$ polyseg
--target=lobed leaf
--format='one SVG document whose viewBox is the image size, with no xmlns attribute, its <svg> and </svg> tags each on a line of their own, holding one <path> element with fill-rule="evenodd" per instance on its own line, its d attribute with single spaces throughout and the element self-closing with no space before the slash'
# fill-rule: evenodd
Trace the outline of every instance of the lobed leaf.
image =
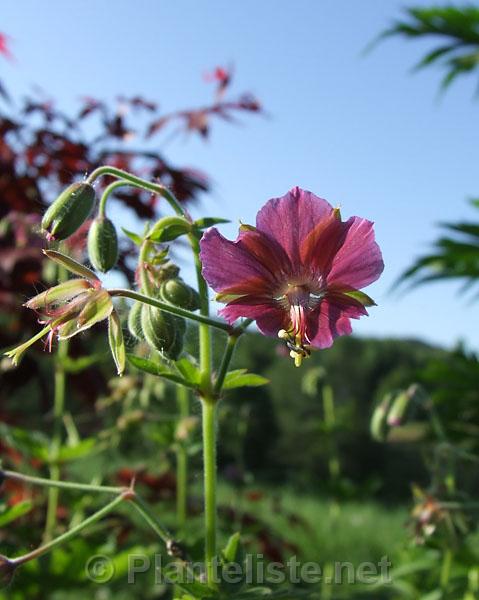
<svg viewBox="0 0 479 600">
<path fill-rule="evenodd" d="M 137 369 L 153 375 L 161 377 L 177 384 L 196 389 L 197 386 L 163 366 L 160 366 L 155 362 L 139 356 L 128 353 L 126 357 L 129 363 Z"/>
<path fill-rule="evenodd" d="M 228 372 L 225 378 L 223 386 L 225 390 L 243 387 L 257 387 L 269 383 L 268 379 L 260 375 L 249 373 L 244 369 L 239 369 Z"/>
</svg>

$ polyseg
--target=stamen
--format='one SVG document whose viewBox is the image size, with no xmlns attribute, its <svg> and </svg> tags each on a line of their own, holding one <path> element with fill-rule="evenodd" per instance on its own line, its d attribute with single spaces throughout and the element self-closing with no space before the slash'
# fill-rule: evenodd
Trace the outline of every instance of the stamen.
<svg viewBox="0 0 479 600">
<path fill-rule="evenodd" d="M 311 353 L 309 347 L 311 340 L 308 334 L 307 318 L 309 313 L 317 308 L 325 296 L 325 291 L 319 282 L 315 282 L 314 286 L 308 283 L 296 282 L 288 282 L 284 288 L 278 294 L 273 297 L 280 307 L 289 313 L 290 327 L 286 329 L 279 330 L 278 337 L 285 341 L 296 366 L 300 366 L 303 359 L 309 357 Z"/>
<path fill-rule="evenodd" d="M 287 331 L 288 330 L 281 329 L 278 333 L 278 338 L 285 340 L 287 346 L 290 351 L 290 356 L 294 359 L 296 368 L 297 367 L 301 366 L 303 359 L 309 357 L 311 353 L 309 348 L 304 345 L 304 340 L 310 341 L 305 332 L 306 322 L 296 321 L 296 326 Z"/>
</svg>

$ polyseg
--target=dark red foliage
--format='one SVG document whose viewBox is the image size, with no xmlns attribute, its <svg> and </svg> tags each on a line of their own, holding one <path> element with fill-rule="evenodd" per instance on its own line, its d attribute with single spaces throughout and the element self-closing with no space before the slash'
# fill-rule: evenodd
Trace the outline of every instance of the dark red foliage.
<svg viewBox="0 0 479 600">
<path fill-rule="evenodd" d="M 40 95 L 11 101 L 6 87 L 0 83 L 0 349 L 13 346 L 39 330 L 35 315 L 21 307 L 26 300 L 54 282 L 48 280 L 41 250 L 47 243 L 40 231 L 41 215 L 64 187 L 104 164 L 140 174 L 145 179 L 160 182 L 169 187 L 182 203 L 192 203 L 211 187 L 208 176 L 196 169 L 173 164 L 159 150 L 157 139 L 150 139 L 153 134 L 171 127 L 176 131 L 195 132 L 204 137 L 210 133 L 212 119 L 216 116 L 230 121 L 234 112 L 260 112 L 259 102 L 244 96 L 227 103 L 216 94 L 212 104 L 203 108 L 162 113 L 157 102 L 139 96 L 119 97 L 112 103 L 85 96 L 79 100 L 79 107 L 70 114 L 63 112 L 53 100 Z M 50 373 L 39 343 L 36 351 L 29 352 L 15 369 L 5 359 L 0 366 L 0 421 L 19 428 L 26 423 L 31 429 L 51 427 L 51 386 L 48 379 Z M 85 371 L 69 374 L 69 390 L 75 391 L 68 402 L 77 402 L 88 416 L 93 414 L 93 401 L 106 391 L 106 380 L 100 364 Z M 158 476 L 149 473 L 122 471 L 117 479 L 128 486 L 134 475 L 148 496 L 157 499 L 174 497 L 176 483 L 174 474 L 167 472 Z M 155 195 L 131 188 L 115 195 L 116 199 L 141 219 L 156 219 L 163 209 L 163 203 Z M 133 283 L 132 261 L 133 245 L 128 239 L 122 239 L 118 268 Z M 83 261 L 88 224 L 67 240 L 68 253 Z M 0 456 L 19 471 L 27 459 L 0 441 Z M 6 482 L 4 489 L 10 503 L 21 501 L 31 492 L 23 486 Z M 83 337 L 71 341 L 69 355 L 72 360 L 87 353 Z M 11 59 L 7 36 L 0 33 L 0 55 Z M 29 523 L 43 520 L 43 510 L 40 505 L 38 517 L 28 515 Z M 59 518 L 68 517 L 63 507 L 59 507 Z M 218 81 L 224 92 L 230 82 Z M 104 177 L 100 185 L 105 186 L 112 180 Z M 30 462 L 30 466 L 37 469 L 42 465 Z"/>
<path fill-rule="evenodd" d="M 168 125 L 206 137 L 209 133 L 213 115 L 230 120 L 234 112 L 259 112 L 259 102 L 243 96 L 233 102 L 218 101 L 218 94 L 211 106 L 162 114 L 157 103 L 137 95 L 130 97 L 120 96 L 111 104 L 93 97 L 81 97 L 79 110 L 72 115 L 64 113 L 52 99 L 29 97 L 17 101 L 15 111 L 7 101 L 8 94 L 0 82 L 0 310 L 13 311 L 19 304 L 18 293 L 24 298 L 34 293 L 33 284 L 41 286 L 42 246 L 45 242 L 40 238 L 38 225 L 41 214 L 62 188 L 104 163 L 139 173 L 145 178 L 166 184 L 182 202 L 195 202 L 200 194 L 209 190 L 210 184 L 208 177 L 198 170 L 172 165 L 147 138 Z M 116 198 L 142 219 L 154 219 L 163 208 L 157 197 L 141 190 L 131 189 L 116 194 Z M 128 260 L 131 248 L 127 239 L 123 244 L 119 267 L 131 282 L 133 276 Z M 86 237 L 85 232 L 71 240 L 73 249 L 80 254 Z M 225 90 L 231 78 L 217 68 L 214 77 Z M 0 53 L 9 59 L 8 37 L 0 32 Z M 0 346 L 12 343 L 11 338 L 1 335 Z M 132 150 L 129 145 L 132 139 L 139 140 L 138 148 Z M 24 311 L 18 310 L 14 320 L 24 319 Z M 27 334 L 29 329 L 23 324 L 17 328 Z"/>
</svg>

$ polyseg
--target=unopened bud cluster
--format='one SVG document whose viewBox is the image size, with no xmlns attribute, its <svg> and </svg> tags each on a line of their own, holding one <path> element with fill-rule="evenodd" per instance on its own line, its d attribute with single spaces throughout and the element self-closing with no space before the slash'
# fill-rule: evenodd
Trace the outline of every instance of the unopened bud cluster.
<svg viewBox="0 0 479 600">
<path fill-rule="evenodd" d="M 87 245 L 88 257 L 94 271 L 66 255 L 55 250 L 44 250 L 45 255 L 64 269 L 76 276 L 46 290 L 28 301 L 25 306 L 35 311 L 44 327 L 39 333 L 26 342 L 6 353 L 17 364 L 26 350 L 41 337 L 47 337 L 47 346 L 50 350 L 54 339 L 67 339 L 91 327 L 101 321 L 108 320 L 108 336 L 111 352 L 120 376 L 125 370 L 126 354 L 121 322 L 113 304 L 112 295 L 103 285 L 95 271 L 106 273 L 117 265 L 119 253 L 118 235 L 113 222 L 105 216 L 105 203 L 109 193 L 107 187 L 97 206 L 95 188 L 87 181 L 74 183 L 67 187 L 49 207 L 42 220 L 42 228 L 48 240 L 57 242 L 65 240 L 77 232 L 87 219 L 92 218 L 89 228 Z M 151 298 L 192 312 L 199 308 L 200 302 L 198 293 L 181 279 L 178 266 L 167 259 L 168 247 L 158 250 L 157 245 L 172 241 L 183 235 L 194 235 L 194 223 L 184 216 L 162 217 L 143 237 L 132 234 L 132 241 L 147 248 L 146 257 L 140 258 L 143 279 L 140 291 Z M 146 343 L 165 359 L 177 360 L 183 349 L 186 324 L 184 318 L 146 303 L 134 302 L 128 317 L 128 328 L 133 337 Z M 145 276 L 149 284 L 143 286 Z"/>
<path fill-rule="evenodd" d="M 129 331 L 136 339 L 146 341 L 151 348 L 159 352 L 166 358 L 176 360 L 183 350 L 184 337 L 186 330 L 186 324 L 184 319 L 166 312 L 158 308 L 135 302 L 130 312 L 128 322 Z M 199 308 L 199 294 L 179 277 L 179 268 L 169 261 L 163 264 L 155 274 L 159 284 L 157 288 L 157 299 L 188 310 L 193 311 Z"/>
</svg>

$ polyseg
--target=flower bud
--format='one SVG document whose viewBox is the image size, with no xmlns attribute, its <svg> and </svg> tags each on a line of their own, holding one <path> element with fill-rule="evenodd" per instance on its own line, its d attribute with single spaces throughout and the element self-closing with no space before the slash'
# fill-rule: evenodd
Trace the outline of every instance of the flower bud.
<svg viewBox="0 0 479 600">
<path fill-rule="evenodd" d="M 188 285 L 180 278 L 165 280 L 160 287 L 160 294 L 164 300 L 176 306 L 192 311 L 197 310 L 200 302 L 198 292 Z"/>
<path fill-rule="evenodd" d="M 176 278 L 180 271 L 179 267 L 171 261 L 167 261 L 161 265 L 159 270 L 160 274 L 160 280 L 163 281 Z"/>
<path fill-rule="evenodd" d="M 177 360 L 183 349 L 184 343 L 184 337 L 186 330 L 186 323 L 184 319 L 179 317 L 173 316 L 175 327 L 176 334 L 175 341 L 168 353 L 169 357 L 174 360 Z"/>
<path fill-rule="evenodd" d="M 0 555 L 0 589 L 7 587 L 12 581 L 16 570 L 16 565 L 10 560 L 7 557 Z"/>
<path fill-rule="evenodd" d="M 92 223 L 88 235 L 88 250 L 89 260 L 95 269 L 105 273 L 114 267 L 118 259 L 118 239 L 115 227 L 111 220 L 103 216 L 98 216 Z"/>
<path fill-rule="evenodd" d="M 168 313 L 157 308 L 144 305 L 141 311 L 141 327 L 146 340 L 150 346 L 161 353 L 167 358 L 175 360 L 179 355 L 183 346 L 183 334 L 182 327 L 185 327 L 178 322 L 183 320 L 179 319 Z"/>
<path fill-rule="evenodd" d="M 141 324 L 141 316 L 143 304 L 140 302 L 135 302 L 132 306 L 128 316 L 128 330 L 132 336 L 139 340 L 145 340 Z"/>
<path fill-rule="evenodd" d="M 391 427 L 397 427 L 402 425 L 405 423 L 409 410 L 411 403 L 411 396 L 407 390 L 401 392 L 395 396 L 390 409 L 387 416 L 387 424 Z"/>
<path fill-rule="evenodd" d="M 387 419 L 389 410 L 393 399 L 393 393 L 388 393 L 376 407 L 371 418 L 370 429 L 371 434 L 374 439 L 379 442 L 383 442 L 386 440 L 390 427 Z"/>
<path fill-rule="evenodd" d="M 63 191 L 60 195 L 50 206 L 45 213 L 41 223 L 42 229 L 46 231 L 49 238 L 57 240 L 63 240 L 75 233 L 86 220 L 93 209 L 95 202 L 95 190 L 90 184 L 77 182 L 71 185 Z"/>
</svg>

